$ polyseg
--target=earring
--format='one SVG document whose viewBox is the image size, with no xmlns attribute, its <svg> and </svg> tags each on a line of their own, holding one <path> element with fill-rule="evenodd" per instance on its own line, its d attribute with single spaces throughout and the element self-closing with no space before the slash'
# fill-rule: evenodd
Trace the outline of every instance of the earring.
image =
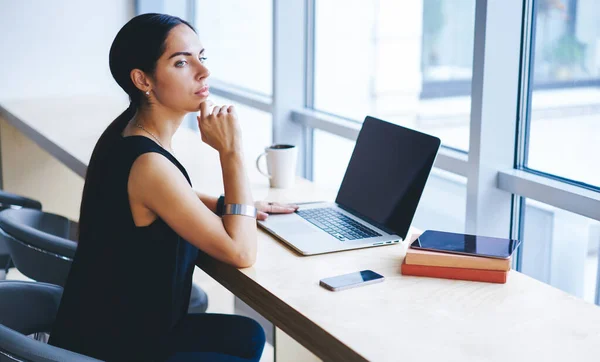
<svg viewBox="0 0 600 362">
<path fill-rule="evenodd" d="M 150 94 L 150 91 L 146 91 L 145 94 L 148 95 Z"/>
</svg>

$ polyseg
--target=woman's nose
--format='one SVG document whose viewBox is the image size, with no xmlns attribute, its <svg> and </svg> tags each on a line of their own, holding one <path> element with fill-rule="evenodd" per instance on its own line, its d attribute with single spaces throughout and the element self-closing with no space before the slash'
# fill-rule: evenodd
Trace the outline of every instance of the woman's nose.
<svg viewBox="0 0 600 362">
<path fill-rule="evenodd" d="M 210 72 L 206 66 L 204 64 L 200 63 L 199 65 L 197 77 L 198 80 L 209 77 L 210 76 Z"/>
</svg>

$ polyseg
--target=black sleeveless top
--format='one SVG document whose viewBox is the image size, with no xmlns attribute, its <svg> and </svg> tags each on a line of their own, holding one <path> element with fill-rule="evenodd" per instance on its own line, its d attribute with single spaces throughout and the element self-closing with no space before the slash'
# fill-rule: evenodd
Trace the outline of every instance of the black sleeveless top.
<svg viewBox="0 0 600 362">
<path fill-rule="evenodd" d="M 104 360 L 143 361 L 162 359 L 161 342 L 185 317 L 189 303 L 193 270 L 199 250 L 177 235 L 162 219 L 158 218 L 149 226 L 141 227 L 135 226 L 130 208 L 127 187 L 130 170 L 137 157 L 148 152 L 160 153 L 178 167 L 191 185 L 189 177 L 183 166 L 169 153 L 153 141 L 143 136 L 129 136 L 116 141 L 107 156 L 97 162 L 93 176 L 86 181 L 90 190 L 81 218 L 87 220 L 88 228 L 80 233 L 78 246 L 66 285 L 49 343 L 56 346 Z"/>
</svg>

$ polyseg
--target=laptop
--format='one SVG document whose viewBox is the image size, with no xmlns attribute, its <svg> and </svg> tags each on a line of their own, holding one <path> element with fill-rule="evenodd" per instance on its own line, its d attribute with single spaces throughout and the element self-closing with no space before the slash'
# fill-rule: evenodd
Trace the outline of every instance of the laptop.
<svg viewBox="0 0 600 362">
<path fill-rule="evenodd" d="M 368 247 L 391 245 L 405 239 L 440 146 L 440 139 L 433 136 L 368 116 L 365 120 L 360 131 L 335 202 L 300 203 L 300 208 L 294 214 L 272 214 L 266 220 L 257 222 L 261 227 L 303 255 L 312 255 Z"/>
</svg>

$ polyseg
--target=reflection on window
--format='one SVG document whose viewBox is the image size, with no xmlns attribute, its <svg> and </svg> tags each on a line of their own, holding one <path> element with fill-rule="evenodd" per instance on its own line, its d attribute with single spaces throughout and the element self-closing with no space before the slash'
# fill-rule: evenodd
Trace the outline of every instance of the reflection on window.
<svg viewBox="0 0 600 362">
<path fill-rule="evenodd" d="M 362 122 L 367 114 L 387 121 L 423 131 L 440 137 L 444 145 L 464 151 L 468 150 L 470 111 L 470 81 L 472 69 L 475 0 L 432 0 L 410 1 L 384 0 L 317 0 L 315 8 L 315 52 L 314 107 L 319 110 Z"/>
<path fill-rule="evenodd" d="M 597 24 L 597 17 L 600 12 L 600 3 L 596 0 L 539 0 L 535 12 L 536 19 L 535 36 L 535 81 L 537 86 L 559 82 L 575 82 L 585 80 L 600 80 L 600 28 Z"/>
<path fill-rule="evenodd" d="M 443 171 L 434 169 L 428 180 L 411 225 L 421 230 L 432 229 L 453 232 L 464 232 L 465 228 L 466 206 L 466 178 Z M 322 187 L 327 187 L 336 193 L 340 186 L 353 150 L 355 142 L 346 139 L 327 132 L 314 129 L 314 138 L 313 180 Z"/>
<path fill-rule="evenodd" d="M 600 28 L 597 21 L 597 16 L 600 12 L 600 0 L 542 0 L 537 2 L 537 8 L 534 13 L 536 26 L 533 39 L 535 46 L 532 52 L 534 66 L 532 70 L 534 81 L 531 99 L 526 167 L 572 180 L 594 186 L 600 186 L 600 168 L 592 166 L 597 163 L 597 156 L 600 152 Z"/>
<path fill-rule="evenodd" d="M 461 176 L 434 168 L 428 180 L 415 215 L 412 225 L 413 226 L 423 231 L 429 229 L 451 232 L 461 233 L 465 233 L 466 217 L 466 203 L 467 181 L 466 177 Z"/>
<path fill-rule="evenodd" d="M 208 59 L 206 64 L 211 72 L 211 77 L 235 86 L 266 95 L 272 95 L 272 1 L 266 0 L 221 0 L 217 1 L 201 0 L 196 0 L 196 15 L 195 24 L 200 40 L 205 48 Z"/>
<path fill-rule="evenodd" d="M 475 0 L 462 1 L 444 0 L 423 0 L 423 38 L 421 59 L 422 63 L 424 82 L 433 81 L 451 81 L 462 80 L 470 83 L 472 72 L 474 29 L 474 22 Z M 438 90 L 441 94 L 444 89 L 450 94 L 450 88 L 440 85 Z"/>
<path fill-rule="evenodd" d="M 597 291 L 598 257 L 598 250 L 600 243 L 600 222 L 532 200 L 527 199 L 524 213 L 523 238 L 521 248 L 521 271 L 530 276 L 561 289 L 566 292 L 594 303 Z"/>
</svg>

